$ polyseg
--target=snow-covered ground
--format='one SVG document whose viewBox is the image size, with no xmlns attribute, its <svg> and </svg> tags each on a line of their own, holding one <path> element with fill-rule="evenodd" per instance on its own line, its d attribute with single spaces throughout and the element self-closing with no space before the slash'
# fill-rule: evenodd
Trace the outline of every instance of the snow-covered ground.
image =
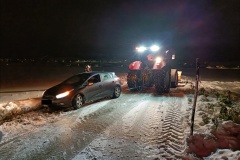
<svg viewBox="0 0 240 160">
<path fill-rule="evenodd" d="M 44 89 L 51 84 L 45 83 L 41 83 L 46 77 L 39 81 L 37 87 L 31 86 L 28 89 L 26 86 L 2 87 L 5 92 L 1 93 L 0 102 L 0 118 L 2 122 L 0 126 L 0 159 L 202 159 L 240 159 L 240 125 L 229 120 L 224 121 L 218 118 L 216 118 L 221 111 L 221 107 L 225 105 L 229 112 L 233 108 L 238 108 L 239 114 L 240 100 L 240 80 L 223 82 L 218 80 L 212 81 L 202 81 L 199 85 L 199 94 L 195 116 L 194 135 L 190 137 L 190 126 L 192 109 L 194 98 L 194 75 L 190 76 L 190 72 L 183 73 L 182 80 L 177 89 L 171 89 L 171 93 L 159 96 L 154 93 L 154 88 L 147 88 L 141 92 L 131 92 L 127 89 L 126 80 L 126 70 L 112 68 L 121 79 L 123 83 L 123 92 L 120 98 L 116 99 L 106 99 L 86 105 L 77 111 L 70 108 L 49 112 L 47 108 L 42 108 L 40 104 L 40 98 Z M 60 76 L 59 80 L 55 80 L 54 84 L 68 76 L 64 76 Z M 19 91 L 20 87 L 22 92 L 15 92 L 5 93 L 12 90 Z M 73 68 L 73 71 L 67 74 L 73 74 L 78 70 Z"/>
</svg>

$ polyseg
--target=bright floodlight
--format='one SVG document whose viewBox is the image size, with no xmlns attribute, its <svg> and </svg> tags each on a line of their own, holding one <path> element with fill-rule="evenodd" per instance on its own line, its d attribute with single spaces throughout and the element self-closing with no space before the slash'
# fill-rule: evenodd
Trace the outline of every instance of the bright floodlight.
<svg viewBox="0 0 240 160">
<path fill-rule="evenodd" d="M 158 46 L 154 45 L 150 47 L 150 50 L 155 52 L 156 51 L 157 51 L 161 48 Z"/>
<path fill-rule="evenodd" d="M 139 46 L 141 47 L 137 47 L 136 50 L 139 52 L 145 52 L 143 51 L 147 50 L 147 48 L 143 46 Z"/>
<path fill-rule="evenodd" d="M 157 64 L 161 63 L 162 59 L 161 57 L 156 57 L 156 62 Z"/>
</svg>

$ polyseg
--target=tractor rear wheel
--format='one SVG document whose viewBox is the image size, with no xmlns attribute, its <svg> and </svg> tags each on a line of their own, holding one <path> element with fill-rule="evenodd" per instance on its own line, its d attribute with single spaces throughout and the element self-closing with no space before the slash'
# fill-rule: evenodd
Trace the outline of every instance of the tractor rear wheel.
<svg viewBox="0 0 240 160">
<path fill-rule="evenodd" d="M 130 90 L 142 90 L 143 84 L 142 78 L 142 74 L 141 70 L 138 70 L 134 71 L 129 71 L 127 77 L 127 83 Z"/>
<path fill-rule="evenodd" d="M 132 90 L 136 89 L 136 83 L 137 79 L 136 72 L 134 71 L 129 71 L 127 77 L 127 83 L 130 90 Z"/>
<path fill-rule="evenodd" d="M 171 69 L 171 88 L 176 88 L 178 85 L 178 78 L 177 69 Z"/>
<path fill-rule="evenodd" d="M 147 87 L 152 87 L 153 85 L 153 81 L 152 70 L 150 69 L 145 69 L 143 72 L 142 76 L 144 77 L 142 77 L 143 81 L 143 85 Z"/>
<path fill-rule="evenodd" d="M 154 81 L 155 85 L 155 89 L 158 94 L 169 93 L 170 89 L 170 71 L 165 69 L 160 70 L 155 72 Z"/>
</svg>

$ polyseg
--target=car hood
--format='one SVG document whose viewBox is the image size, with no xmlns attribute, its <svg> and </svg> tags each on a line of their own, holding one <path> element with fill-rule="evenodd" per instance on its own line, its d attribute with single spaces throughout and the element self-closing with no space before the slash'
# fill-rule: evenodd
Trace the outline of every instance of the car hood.
<svg viewBox="0 0 240 160">
<path fill-rule="evenodd" d="M 44 94 L 52 95 L 56 95 L 64 92 L 73 90 L 83 88 L 83 85 L 75 85 L 63 84 L 59 84 L 57 85 L 52 87 L 46 90 Z"/>
</svg>

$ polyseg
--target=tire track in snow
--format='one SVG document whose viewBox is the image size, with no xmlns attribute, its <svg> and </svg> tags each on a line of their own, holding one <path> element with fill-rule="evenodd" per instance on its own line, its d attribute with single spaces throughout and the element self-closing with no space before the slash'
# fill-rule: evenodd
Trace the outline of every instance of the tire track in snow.
<svg viewBox="0 0 240 160">
<path fill-rule="evenodd" d="M 158 141 L 158 138 L 162 131 L 162 120 L 164 117 L 164 110 L 165 110 L 162 106 L 163 101 L 167 100 L 162 97 L 152 97 L 151 100 L 152 103 L 148 106 L 143 119 L 142 120 L 141 131 L 140 131 L 142 135 L 143 135 L 141 139 L 144 143 L 143 144 L 144 151 L 148 157 L 149 153 L 149 150 L 152 150 L 153 153 L 156 148 L 156 145 Z"/>
<path fill-rule="evenodd" d="M 183 113 L 181 110 L 182 104 L 182 100 L 185 100 L 183 99 L 176 98 L 170 102 L 168 105 L 168 109 L 164 120 L 162 128 L 162 134 L 159 138 L 159 142 L 160 156 L 167 159 L 181 159 L 183 153 L 185 149 L 185 140 L 183 122 Z"/>
<path fill-rule="evenodd" d="M 136 130 L 140 134 L 139 148 L 142 148 L 142 159 L 174 159 L 181 158 L 183 152 L 185 148 L 185 144 L 184 129 L 182 123 L 183 120 L 182 115 L 181 106 L 184 99 L 182 98 L 167 97 L 161 96 L 163 97 L 151 97 L 150 102 L 146 108 L 145 107 L 144 113 L 138 121 L 138 125 L 140 129 Z"/>
</svg>

